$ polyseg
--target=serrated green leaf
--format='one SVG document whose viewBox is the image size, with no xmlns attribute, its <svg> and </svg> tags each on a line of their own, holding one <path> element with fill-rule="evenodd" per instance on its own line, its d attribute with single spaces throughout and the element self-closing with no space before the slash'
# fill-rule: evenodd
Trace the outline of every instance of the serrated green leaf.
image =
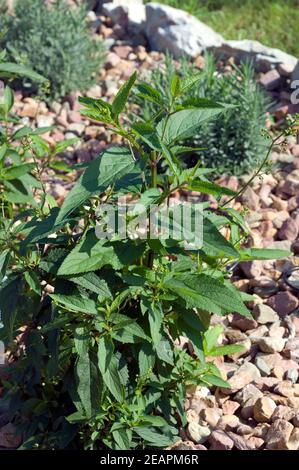
<svg viewBox="0 0 299 470">
<path fill-rule="evenodd" d="M 226 257 L 236 259 L 239 257 L 239 253 L 230 242 L 228 242 L 211 221 L 204 217 L 203 224 L 203 248 L 208 256 L 221 257 Z"/>
<path fill-rule="evenodd" d="M 3 177 L 8 180 L 12 180 L 20 177 L 28 173 L 33 170 L 36 166 L 36 164 L 34 163 L 24 163 L 17 166 L 11 166 L 2 170 Z"/>
<path fill-rule="evenodd" d="M 226 345 L 215 347 L 211 350 L 209 352 L 209 356 L 215 356 L 213 357 L 219 356 L 230 355 L 232 354 L 241 352 L 245 350 L 244 346 L 240 344 L 229 344 L 231 345 Z"/>
<path fill-rule="evenodd" d="M 3 143 L 0 147 L 0 162 L 2 161 L 6 154 L 7 150 L 8 149 L 7 144 Z"/>
<path fill-rule="evenodd" d="M 228 195 L 229 196 L 234 196 L 237 194 L 236 193 L 228 188 L 217 185 L 217 184 L 206 181 L 203 181 L 197 178 L 196 178 L 191 181 L 187 183 L 187 188 L 193 191 L 197 191 L 206 194 L 210 194 L 217 197 L 218 196 Z"/>
<path fill-rule="evenodd" d="M 89 272 L 82 276 L 79 275 L 74 277 L 70 277 L 69 280 L 74 283 L 86 289 L 99 295 L 101 300 L 113 297 L 112 296 L 111 292 L 105 280 L 102 279 L 93 272 Z"/>
<path fill-rule="evenodd" d="M 149 415 L 147 416 L 141 416 L 141 419 L 143 423 L 147 425 L 151 425 L 157 427 L 163 427 L 168 425 L 167 421 L 163 418 L 160 416 L 153 416 Z"/>
<path fill-rule="evenodd" d="M 181 110 L 171 115 L 170 117 L 162 119 L 157 126 L 157 132 L 161 140 L 167 145 L 171 144 L 177 141 L 183 140 L 193 136 L 198 130 L 202 124 L 202 123 L 215 117 L 225 110 L 222 106 L 212 108 L 188 109 Z"/>
<path fill-rule="evenodd" d="M 131 152 L 127 149 L 123 147 L 113 147 L 104 151 L 101 156 L 93 160 L 79 180 L 69 193 L 62 206 L 56 222 L 58 223 L 64 219 L 94 194 L 103 192 L 111 185 L 128 173 L 133 171 L 135 164 Z"/>
<path fill-rule="evenodd" d="M 93 365 L 90 359 L 89 350 L 89 344 L 90 340 L 88 331 L 83 327 L 77 327 L 75 331 L 74 340 L 75 347 L 78 355 L 76 366 L 76 373 L 78 385 L 77 391 L 88 418 L 92 416 L 94 407 L 92 402 L 96 401 L 96 397 L 93 394 Z"/>
<path fill-rule="evenodd" d="M 145 334 L 143 330 L 136 322 L 136 320 L 126 316 L 126 315 L 115 313 L 111 318 L 114 323 L 113 330 L 111 336 L 118 341 L 125 343 L 136 343 L 142 341 L 140 340 L 150 341 L 150 338 Z"/>
<path fill-rule="evenodd" d="M 181 313 L 178 321 L 178 325 L 181 335 L 185 336 L 191 341 L 195 351 L 198 357 L 203 364 L 205 361 L 203 350 L 202 332 L 205 330 L 204 325 L 201 319 L 198 314 L 193 311 L 186 311 Z M 209 318 L 210 320 L 210 314 L 208 314 Z"/>
<path fill-rule="evenodd" d="M 4 102 L 4 106 L 7 114 L 9 112 L 13 106 L 14 102 L 14 96 L 13 92 L 10 87 L 6 86 L 4 90 L 4 97 L 3 95 Z M 0 66 L 1 68 L 1 63 Z"/>
<path fill-rule="evenodd" d="M 163 324 L 164 315 L 163 310 L 161 304 L 153 302 L 150 307 L 148 312 L 149 316 L 149 320 L 151 335 L 154 345 L 156 345 L 160 342 L 162 334 Z"/>
<path fill-rule="evenodd" d="M 147 299 L 143 299 L 143 306 L 147 311 L 150 328 L 151 336 L 154 345 L 157 346 L 161 340 L 162 336 L 162 330 L 163 320 L 164 316 L 162 306 L 159 302 L 151 302 Z"/>
<path fill-rule="evenodd" d="M 154 429 L 147 426 L 137 426 L 139 427 L 134 427 L 133 429 L 137 435 L 147 442 L 150 446 L 157 447 L 161 448 L 166 447 L 174 443 L 174 442 L 179 439 L 177 437 L 173 438 L 172 439 Z"/>
<path fill-rule="evenodd" d="M 151 345 L 147 343 L 143 343 L 140 347 L 139 355 L 138 356 L 138 360 L 140 375 L 143 376 L 147 375 L 150 372 L 148 371 L 153 369 L 155 362 L 155 354 L 153 350 Z"/>
<path fill-rule="evenodd" d="M 36 154 L 36 155 L 40 157 L 40 158 L 45 156 L 45 154 L 49 154 L 51 150 L 49 143 L 39 135 L 33 135 L 33 132 L 30 137 L 31 139 L 31 146 Z"/>
<path fill-rule="evenodd" d="M 137 134 L 148 146 L 154 150 L 161 151 L 161 144 L 158 136 L 156 130 L 151 124 L 142 122 L 136 122 L 136 123 L 132 125 L 132 128 Z"/>
<path fill-rule="evenodd" d="M 70 321 L 70 317 L 66 315 L 61 315 L 60 313 L 60 316 L 49 322 L 41 328 L 41 332 L 44 333 L 46 333 L 53 330 L 61 328 L 62 326 L 66 326 Z"/>
<path fill-rule="evenodd" d="M 36 136 L 38 136 L 52 131 L 55 130 L 55 126 L 42 126 L 42 127 L 34 129 L 31 131 L 31 135 Z"/>
<path fill-rule="evenodd" d="M 150 188 L 142 193 L 139 199 L 134 205 L 133 209 L 129 211 L 130 216 L 131 215 L 139 215 L 143 213 L 149 208 L 151 204 L 157 204 L 161 198 L 161 193 L 159 189 L 157 188 Z"/>
<path fill-rule="evenodd" d="M 186 304 L 187 308 L 199 308 L 212 313 L 220 315 L 225 313 L 236 312 L 246 316 L 250 313 L 243 303 L 237 290 L 234 292 L 220 281 L 210 276 L 203 274 L 193 275 L 181 273 L 165 279 L 164 286 L 172 291 L 182 298 Z"/>
<path fill-rule="evenodd" d="M 121 356 L 120 353 L 117 353 L 117 368 L 121 383 L 124 387 L 128 386 L 129 382 L 129 373 L 128 364 L 124 356 Z"/>
<path fill-rule="evenodd" d="M 132 430 L 123 428 L 121 429 L 113 430 L 112 433 L 114 439 L 117 445 L 120 450 L 130 450 L 131 448 L 132 434 Z"/>
<path fill-rule="evenodd" d="M 4 195 L 3 196 L 6 201 L 17 204 L 26 204 L 26 203 L 30 204 L 34 207 L 37 205 L 32 196 L 25 195 L 18 191 L 6 191 Z"/>
<path fill-rule="evenodd" d="M 99 341 L 98 352 L 98 360 L 99 368 L 102 374 L 104 375 L 107 371 L 109 368 L 113 357 L 114 351 L 114 347 L 110 337 L 106 335 L 106 336 L 101 337 Z"/>
<path fill-rule="evenodd" d="M 210 99 L 198 97 L 192 97 L 183 101 L 182 105 L 180 105 L 184 108 L 225 108 L 222 104 Z M 226 108 L 229 107 L 234 107 L 232 106 L 227 106 L 226 104 Z"/>
<path fill-rule="evenodd" d="M 99 339 L 98 350 L 98 364 L 105 384 L 108 389 L 114 397 L 118 402 L 122 402 L 124 398 L 123 387 L 118 370 L 117 363 L 115 356 L 112 357 L 109 363 L 109 367 L 106 371 L 104 365 L 106 359 L 102 360 L 106 357 L 106 344 L 103 337 Z"/>
<path fill-rule="evenodd" d="M 112 103 L 112 112 L 114 116 L 118 117 L 118 116 L 123 110 L 127 102 L 129 94 L 136 80 L 137 76 L 137 72 L 134 72 L 131 76 L 122 86 L 117 93 Z"/>
<path fill-rule="evenodd" d="M 240 250 L 240 259 L 243 260 L 265 260 L 278 259 L 285 258 L 291 256 L 291 252 L 290 252 L 286 250 L 274 249 L 268 248 L 270 249 L 254 248 L 248 248 Z"/>
<path fill-rule="evenodd" d="M 207 148 L 201 147 L 195 147 L 179 145 L 174 145 L 176 146 L 172 146 L 171 149 L 174 155 L 178 155 L 186 153 L 194 152 L 202 150 L 207 150 Z M 213 170 L 205 169 L 204 169 L 205 171 L 210 172 Z M 193 167 L 192 169 L 187 169 L 191 172 L 194 171 Z"/>
<path fill-rule="evenodd" d="M 176 177 L 177 180 L 179 180 L 180 172 L 180 164 L 178 160 L 166 145 L 162 142 L 161 141 L 161 146 L 163 155 L 171 171 L 172 175 Z"/>
<path fill-rule="evenodd" d="M 223 329 L 222 325 L 215 325 L 217 326 L 208 329 L 204 334 L 204 341 L 205 351 L 206 355 L 209 355 L 210 351 L 217 345 L 218 345 L 218 339 L 220 335 L 223 331 Z"/>
<path fill-rule="evenodd" d="M 110 117 L 110 112 L 108 112 L 104 114 L 97 110 L 93 110 L 89 108 L 85 109 L 80 110 L 80 114 L 92 120 L 101 122 L 107 124 L 113 124 L 113 120 L 111 116 Z"/>
<path fill-rule="evenodd" d="M 49 167 L 57 171 L 68 172 L 72 172 L 73 170 L 68 164 L 62 161 L 56 160 L 52 160 L 49 165 Z"/>
<path fill-rule="evenodd" d="M 181 89 L 181 80 L 179 76 L 180 75 L 174 74 L 171 79 L 170 88 L 172 97 L 176 97 L 179 96 Z"/>
<path fill-rule="evenodd" d="M 202 79 L 202 74 L 198 73 L 199 74 L 190 75 L 185 78 L 181 80 L 181 93 L 183 94 L 192 89 L 192 87 Z"/>
<path fill-rule="evenodd" d="M 79 423 L 86 421 L 86 417 L 82 415 L 79 411 L 77 411 L 68 416 L 66 418 L 67 421 L 72 424 Z"/>
<path fill-rule="evenodd" d="M 205 382 L 210 385 L 213 385 L 219 387 L 226 388 L 230 388 L 230 384 L 226 381 L 219 377 L 215 375 L 209 374 L 205 374 L 203 378 L 201 379 Z"/>
<path fill-rule="evenodd" d="M 57 220 L 59 212 L 59 208 L 55 207 L 49 211 L 50 212 L 47 217 L 42 220 L 40 220 L 36 217 L 31 220 L 25 225 L 24 229 L 29 231 L 27 238 L 23 241 L 22 245 L 25 246 L 30 243 L 34 243 L 41 240 L 51 234 L 55 233 L 55 231 L 63 227 L 69 220 L 65 219 L 57 223 Z"/>
<path fill-rule="evenodd" d="M 157 104 L 163 106 L 164 102 L 163 97 L 159 91 L 155 89 L 150 85 L 145 82 L 142 82 L 138 84 L 137 83 L 136 87 L 139 93 L 138 92 L 138 97 Z"/>
<path fill-rule="evenodd" d="M 82 273 L 86 273 L 90 271 L 94 271 L 106 265 L 110 265 L 115 269 L 119 269 L 125 265 L 131 263 L 140 256 L 141 256 L 145 248 L 145 244 L 136 244 L 130 240 L 126 240 L 122 242 L 107 242 L 107 240 L 99 240 L 93 231 L 90 231 L 75 247 L 62 263 L 58 271 L 58 276 L 65 276 Z"/>
<path fill-rule="evenodd" d="M 31 134 L 32 133 L 32 129 L 30 127 L 26 126 L 24 126 L 16 131 L 12 136 L 12 140 L 18 140 L 22 138 Z"/>
<path fill-rule="evenodd" d="M 60 142 L 55 145 L 55 154 L 57 154 L 65 151 L 68 147 L 72 146 L 80 140 L 80 139 L 76 137 L 76 138 L 65 139 L 65 140 Z"/>
<path fill-rule="evenodd" d="M 228 213 L 234 221 L 235 222 L 241 227 L 245 234 L 249 233 L 250 230 L 247 223 L 242 215 L 236 210 L 232 208 L 225 208 L 226 213 Z"/>
<path fill-rule="evenodd" d="M 21 182 L 24 187 L 25 185 L 25 188 L 28 188 L 28 192 L 30 192 L 30 188 L 35 188 L 42 189 L 42 185 L 40 181 L 38 181 L 35 177 L 28 173 L 18 178 L 18 182 Z"/>
<path fill-rule="evenodd" d="M 40 295 L 41 293 L 41 287 L 39 279 L 37 275 L 34 271 L 27 271 L 24 273 L 24 277 L 31 290 L 33 290 L 36 294 Z"/>
<path fill-rule="evenodd" d="M 155 346 L 156 353 L 159 359 L 168 364 L 173 365 L 174 361 L 173 354 L 173 347 L 168 338 L 164 337 L 163 337 L 161 341 Z"/>
<path fill-rule="evenodd" d="M 0 254 L 0 282 L 1 282 L 5 275 L 6 271 L 10 258 L 10 250 L 8 249 L 4 249 Z"/>
<path fill-rule="evenodd" d="M 75 294 L 66 295 L 68 294 L 50 294 L 50 296 L 53 300 L 56 303 L 71 311 L 76 312 L 81 312 L 93 315 L 96 315 L 98 311 L 97 310 L 95 301 L 79 294 L 75 295 Z"/>
<path fill-rule="evenodd" d="M 113 120 L 111 115 L 112 113 L 112 108 L 111 104 L 104 100 L 100 99 L 96 99 L 88 97 L 79 97 L 79 101 L 86 109 L 80 110 L 80 114 L 88 117 L 93 120 L 100 121 L 109 124 L 113 124 Z"/>
<path fill-rule="evenodd" d="M 107 108 L 105 109 L 111 110 L 112 107 L 110 103 L 104 100 L 99 98 L 85 97 L 79 97 L 78 99 L 79 103 L 85 106 L 90 106 L 100 110 L 102 108 Z"/>
</svg>

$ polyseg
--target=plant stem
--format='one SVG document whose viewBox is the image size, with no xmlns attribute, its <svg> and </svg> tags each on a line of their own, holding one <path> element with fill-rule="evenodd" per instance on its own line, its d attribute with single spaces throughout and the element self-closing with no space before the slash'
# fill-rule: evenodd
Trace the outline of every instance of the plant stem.
<svg viewBox="0 0 299 470">
<path fill-rule="evenodd" d="M 156 151 L 152 151 L 150 155 L 151 173 L 151 187 L 156 189 L 157 185 L 157 156 Z M 148 251 L 147 265 L 149 268 L 153 268 L 154 256 L 155 255 L 153 250 Z"/>
<path fill-rule="evenodd" d="M 154 260 L 154 255 L 155 255 L 153 250 L 150 250 L 148 253 L 148 255 L 147 264 L 150 269 L 152 269 Z"/>
<path fill-rule="evenodd" d="M 155 151 L 151 152 L 151 186 L 154 188 L 158 187 L 157 186 L 157 156 Z"/>
<path fill-rule="evenodd" d="M 280 134 L 280 135 L 273 139 L 271 145 L 270 145 L 266 155 L 262 162 L 256 171 L 253 175 L 243 187 L 231 198 L 227 201 L 221 206 L 222 208 L 241 195 L 252 182 L 259 174 L 268 160 L 270 154 L 273 148 L 276 143 L 283 135 L 284 134 Z"/>
</svg>

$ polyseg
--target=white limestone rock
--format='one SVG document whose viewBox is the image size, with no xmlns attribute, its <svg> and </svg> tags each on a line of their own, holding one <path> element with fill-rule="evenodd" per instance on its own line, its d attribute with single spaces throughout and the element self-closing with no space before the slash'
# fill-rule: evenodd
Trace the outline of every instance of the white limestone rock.
<svg viewBox="0 0 299 470">
<path fill-rule="evenodd" d="M 162 52 L 168 51 L 176 58 L 185 55 L 190 57 L 194 57 L 209 49 L 220 47 L 224 41 L 221 35 L 215 32 L 209 27 L 191 15 L 184 11 L 156 3 L 150 3 L 146 5 L 146 12 L 145 33 L 152 49 Z"/>
<path fill-rule="evenodd" d="M 223 43 L 221 47 L 217 51 L 217 55 L 222 53 L 228 56 L 232 56 L 236 57 L 240 60 L 247 59 L 253 59 L 257 65 L 266 65 L 270 68 L 275 67 L 279 64 L 287 64 L 291 68 L 295 68 L 297 62 L 297 58 L 278 49 L 270 48 L 257 41 L 251 40 L 228 40 Z"/>
<path fill-rule="evenodd" d="M 144 28 L 145 17 L 146 19 L 145 7 L 142 0 L 114 0 L 111 2 L 103 4 L 102 9 L 103 14 L 111 19 L 113 23 L 124 27 L 128 29 L 128 31 L 137 34 L 141 33 Z"/>
</svg>

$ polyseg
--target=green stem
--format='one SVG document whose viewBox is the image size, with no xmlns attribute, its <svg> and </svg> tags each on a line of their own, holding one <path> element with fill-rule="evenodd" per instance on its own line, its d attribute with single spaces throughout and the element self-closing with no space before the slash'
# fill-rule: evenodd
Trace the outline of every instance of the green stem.
<svg viewBox="0 0 299 470">
<path fill-rule="evenodd" d="M 142 148 L 134 137 L 131 133 L 126 131 L 124 127 L 122 125 L 118 124 L 117 128 L 113 129 L 123 137 L 128 140 L 129 144 L 134 148 L 135 148 L 142 158 L 144 159 L 146 158 L 146 154 Z"/>
<path fill-rule="evenodd" d="M 154 261 L 154 255 L 155 255 L 153 250 L 150 250 L 148 253 L 147 266 L 151 269 L 152 269 Z"/>
<path fill-rule="evenodd" d="M 276 143 L 283 135 L 284 134 L 281 134 L 274 139 L 273 139 L 265 157 L 255 173 L 253 175 L 243 187 L 231 198 L 227 201 L 221 206 L 222 208 L 241 195 L 252 182 L 260 173 L 267 161 L 273 148 Z"/>
<path fill-rule="evenodd" d="M 155 151 L 151 152 L 151 186 L 154 188 L 158 187 L 157 186 L 157 156 Z"/>
<path fill-rule="evenodd" d="M 156 151 L 152 151 L 150 155 L 151 165 L 151 187 L 156 189 L 157 185 L 157 155 Z M 155 254 L 153 250 L 150 250 L 148 254 L 147 262 L 147 266 L 152 269 L 154 261 L 154 256 Z"/>
</svg>

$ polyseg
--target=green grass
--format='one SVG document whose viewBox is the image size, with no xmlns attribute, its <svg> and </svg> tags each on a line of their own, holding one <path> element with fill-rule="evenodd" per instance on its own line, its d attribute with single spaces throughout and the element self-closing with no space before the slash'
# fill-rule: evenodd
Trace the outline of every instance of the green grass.
<svg viewBox="0 0 299 470">
<path fill-rule="evenodd" d="M 183 9 L 194 15 L 221 34 L 227 39 L 254 39 L 259 41 L 270 47 L 279 48 L 289 53 L 299 57 L 299 0 L 186 0 L 183 2 L 180 0 L 159 0 L 159 2 L 178 8 Z"/>
</svg>

